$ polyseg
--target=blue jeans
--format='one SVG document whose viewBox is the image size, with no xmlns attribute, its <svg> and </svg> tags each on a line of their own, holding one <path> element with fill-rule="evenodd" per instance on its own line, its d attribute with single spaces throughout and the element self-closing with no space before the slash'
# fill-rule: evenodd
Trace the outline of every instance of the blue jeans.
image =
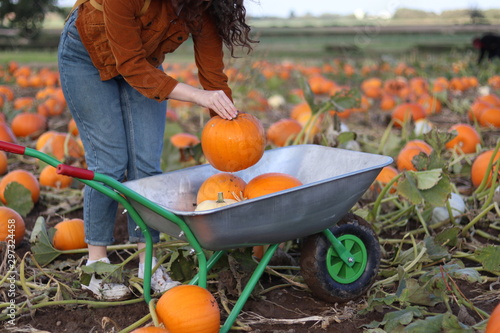
<svg viewBox="0 0 500 333">
<path fill-rule="evenodd" d="M 76 122 L 85 151 L 86 162 L 89 170 L 107 175 L 119 181 L 137 179 L 162 173 L 160 164 L 166 118 L 166 102 L 159 103 L 142 95 L 127 83 L 121 76 L 105 81 L 101 81 L 99 75 L 79 37 L 75 24 L 77 13 L 76 10 L 66 23 L 60 39 L 58 58 L 61 85 L 71 113 Z M 114 200 L 87 185 L 84 190 L 84 215 L 86 242 L 91 245 L 104 246 L 114 244 L 114 227 L 118 203 Z M 141 231 L 129 216 L 128 218 L 129 241 L 134 243 L 145 241 Z M 159 241 L 159 231 L 149 229 L 155 243 Z"/>
</svg>

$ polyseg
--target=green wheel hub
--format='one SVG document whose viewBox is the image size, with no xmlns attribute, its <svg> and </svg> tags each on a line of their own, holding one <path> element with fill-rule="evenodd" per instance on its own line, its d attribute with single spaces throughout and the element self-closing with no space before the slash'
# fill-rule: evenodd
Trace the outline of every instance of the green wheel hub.
<svg viewBox="0 0 500 333">
<path fill-rule="evenodd" d="M 341 284 L 348 284 L 357 280 L 364 272 L 368 261 L 367 250 L 362 240 L 356 236 L 351 234 L 346 234 L 336 238 L 342 243 L 342 244 L 352 255 L 352 256 L 355 261 L 354 265 L 350 267 L 341 259 L 333 247 L 330 247 L 327 253 L 326 263 L 327 269 L 332 279 Z"/>
</svg>

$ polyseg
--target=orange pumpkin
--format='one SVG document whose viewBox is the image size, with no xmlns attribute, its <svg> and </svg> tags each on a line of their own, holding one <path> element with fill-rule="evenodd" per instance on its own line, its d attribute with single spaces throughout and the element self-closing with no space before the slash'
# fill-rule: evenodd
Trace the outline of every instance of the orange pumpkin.
<svg viewBox="0 0 500 333">
<path fill-rule="evenodd" d="M 393 96 L 388 94 L 383 94 L 380 101 L 380 108 L 385 111 L 389 111 L 393 109 L 397 104 L 396 100 Z"/>
<path fill-rule="evenodd" d="M 4 194 L 6 188 L 11 182 L 16 182 L 22 185 L 29 190 L 30 190 L 32 199 L 34 203 L 38 202 L 39 197 L 40 193 L 40 187 L 38 179 L 30 172 L 26 170 L 20 169 L 16 169 L 6 174 L 0 181 L 0 201 L 5 204 L 7 204 Z"/>
<path fill-rule="evenodd" d="M 219 116 L 212 117 L 203 128 L 201 138 L 202 149 L 206 159 L 215 169 L 226 172 L 236 172 L 247 168 L 257 163 L 263 156 L 266 144 L 266 138 L 263 126 L 259 119 L 252 115 L 247 113 L 240 113 L 235 119 L 229 120 L 224 119 Z"/>
<path fill-rule="evenodd" d="M 479 121 L 481 115 L 485 110 L 493 107 L 493 105 L 488 102 L 482 100 L 476 99 L 472 104 L 468 112 L 468 119 L 471 121 L 475 121 L 475 120 Z"/>
<path fill-rule="evenodd" d="M 68 133 L 74 136 L 78 136 L 79 135 L 79 131 L 77 127 L 76 122 L 74 118 L 71 118 L 68 123 L 67 127 Z"/>
<path fill-rule="evenodd" d="M 130 333 L 171 333 L 167 329 L 159 327 L 149 326 L 148 327 L 144 327 L 136 329 Z"/>
<path fill-rule="evenodd" d="M 494 309 L 490 316 L 490 317 L 487 324 L 485 333 L 496 333 L 500 332 L 500 302 Z"/>
<path fill-rule="evenodd" d="M 302 125 L 296 120 L 287 118 L 283 118 L 271 124 L 268 129 L 266 134 L 268 141 L 278 147 L 283 147 L 288 141 L 293 139 L 302 129 Z"/>
<path fill-rule="evenodd" d="M 193 156 L 184 150 L 188 148 L 197 145 L 200 141 L 198 137 L 192 134 L 188 133 L 178 133 L 170 136 L 170 141 L 172 145 L 179 149 L 180 157 L 180 162 L 187 162 L 193 159 Z"/>
<path fill-rule="evenodd" d="M 10 208 L 4 206 L 0 206 L 0 242 L 6 242 L 11 245 L 18 246 L 22 241 L 25 235 L 25 224 L 23 218 L 14 210 Z M 13 236 L 13 241 L 9 241 L 12 239 Z"/>
<path fill-rule="evenodd" d="M 197 193 L 197 204 L 207 200 L 217 200 L 219 191 L 223 193 L 223 199 L 233 199 L 240 198 L 246 186 L 246 182 L 241 178 L 233 174 L 229 173 L 217 173 L 207 178 L 202 184 L 199 189 Z"/>
<path fill-rule="evenodd" d="M 0 85 L 0 96 L 4 96 L 7 101 L 13 101 L 15 97 L 15 95 L 14 91 L 10 86 L 4 85 Z"/>
<path fill-rule="evenodd" d="M 0 122 L 0 140 L 5 141 L 11 143 L 16 143 L 17 139 L 13 132 L 11 128 L 8 124 L 4 122 Z"/>
<path fill-rule="evenodd" d="M 59 250 L 71 250 L 84 248 L 88 247 L 85 241 L 84 230 L 84 220 L 76 218 L 62 221 L 55 225 L 56 232 L 54 234 L 52 242 L 54 247 Z"/>
<path fill-rule="evenodd" d="M 60 174 L 58 174 L 56 168 L 55 168 L 47 164 L 42 170 L 39 177 L 40 177 L 39 181 L 41 186 L 46 186 L 60 189 L 62 188 L 66 188 L 70 186 L 74 178 Z"/>
<path fill-rule="evenodd" d="M 461 124 L 456 124 L 449 128 L 449 132 L 456 131 L 458 135 L 451 140 L 447 142 L 445 146 L 447 149 L 460 150 L 464 153 L 468 154 L 476 152 L 476 146 L 481 143 L 481 138 L 479 134 L 475 129 L 475 128 L 467 124 L 459 123 Z"/>
<path fill-rule="evenodd" d="M 373 191 L 379 192 L 381 188 L 379 187 L 383 187 L 385 186 L 395 177 L 399 174 L 398 170 L 395 168 L 391 166 L 385 166 L 376 178 L 374 184 L 371 185 L 370 188 Z M 391 193 L 395 193 L 396 191 L 397 183 L 398 182 L 394 183 L 389 191 Z M 377 181 L 381 185 L 379 186 L 377 185 Z"/>
<path fill-rule="evenodd" d="M 24 112 L 19 113 L 12 119 L 11 126 L 12 131 L 16 137 L 26 137 L 34 139 L 41 135 L 45 131 L 47 127 L 47 119 L 46 117 L 36 113 Z"/>
<path fill-rule="evenodd" d="M 494 107 L 490 108 L 486 108 L 481 114 L 479 118 L 479 122 L 482 126 L 487 127 L 491 127 L 500 128 L 500 107 Z"/>
<path fill-rule="evenodd" d="M 8 160 L 7 155 L 4 151 L 0 151 L 0 175 L 7 173 L 8 169 Z"/>
<path fill-rule="evenodd" d="M 485 151 L 478 155 L 472 164 L 471 171 L 471 180 L 474 187 L 478 187 L 481 183 L 483 179 L 486 175 L 486 170 L 488 166 L 489 162 L 493 155 L 494 150 L 493 149 Z M 493 157 L 493 163 L 492 168 L 489 175 L 488 174 L 487 186 L 491 186 L 491 180 L 493 168 L 495 167 L 495 162 L 497 162 L 500 157 L 500 152 L 496 152 L 498 153 Z M 500 170 L 499 175 L 500 177 Z"/>
<path fill-rule="evenodd" d="M 434 114 L 436 113 L 440 113 L 442 110 L 442 104 L 436 97 L 429 95 L 421 95 L 416 103 L 420 104 L 422 106 L 427 116 L 428 115 Z"/>
<path fill-rule="evenodd" d="M 372 78 L 368 78 L 364 80 L 361 84 L 361 88 L 363 92 L 367 97 L 377 99 L 381 97 L 383 91 L 382 88 L 383 83 L 381 79 L 379 78 L 374 77 Z"/>
<path fill-rule="evenodd" d="M 172 145 L 178 148 L 184 148 L 188 147 L 193 146 L 199 143 L 200 141 L 197 136 L 194 135 L 189 133 L 186 133 L 182 132 L 184 133 L 179 133 L 175 134 L 170 137 L 170 141 Z"/>
<path fill-rule="evenodd" d="M 66 133 L 56 132 L 52 134 L 50 130 L 41 144 L 37 143 L 37 149 L 47 154 L 52 155 L 57 159 L 62 161 L 66 159 L 68 156 L 77 159 L 83 159 L 85 153 L 82 145 L 72 136 Z"/>
<path fill-rule="evenodd" d="M 171 333 L 215 333 L 219 332 L 220 324 L 220 311 L 217 301 L 209 291 L 197 285 L 180 285 L 168 290 L 161 296 L 156 305 L 156 311 L 158 318 Z"/>
<path fill-rule="evenodd" d="M 259 175 L 250 180 L 245 188 L 244 194 L 244 198 L 250 199 L 284 190 L 298 186 L 303 185 L 302 182 L 295 177 L 287 174 L 274 172 L 270 172 Z"/>
<path fill-rule="evenodd" d="M 423 152 L 426 155 L 430 155 L 432 152 L 432 147 L 424 141 L 416 139 L 418 140 L 412 140 L 407 143 L 401 150 L 396 159 L 396 164 L 399 171 L 409 170 L 416 171 L 416 169 L 413 163 L 413 158 Z"/>
<path fill-rule="evenodd" d="M 404 123 L 411 121 L 415 121 L 419 119 L 422 119 L 426 117 L 426 113 L 424 109 L 420 104 L 414 103 L 403 103 L 397 106 L 396 106 L 392 113 L 392 118 L 396 127 L 402 127 Z"/>
</svg>

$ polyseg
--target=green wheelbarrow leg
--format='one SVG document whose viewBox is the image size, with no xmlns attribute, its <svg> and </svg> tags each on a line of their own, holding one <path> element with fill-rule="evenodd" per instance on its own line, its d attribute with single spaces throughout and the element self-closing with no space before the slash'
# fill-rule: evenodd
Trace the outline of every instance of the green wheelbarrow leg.
<svg viewBox="0 0 500 333">
<path fill-rule="evenodd" d="M 266 251 L 258 265 L 234 306 L 219 333 L 227 333 L 231 328 L 233 324 L 258 282 L 270 260 L 274 254 L 279 244 L 274 244 L 269 246 L 268 250 Z"/>
</svg>

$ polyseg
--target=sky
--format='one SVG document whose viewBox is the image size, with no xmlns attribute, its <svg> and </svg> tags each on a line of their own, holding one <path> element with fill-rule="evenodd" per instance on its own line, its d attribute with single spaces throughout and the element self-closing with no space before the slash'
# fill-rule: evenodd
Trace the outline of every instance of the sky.
<svg viewBox="0 0 500 333">
<path fill-rule="evenodd" d="M 307 14 L 318 16 L 325 13 L 346 15 L 361 11 L 373 15 L 379 15 L 388 13 L 392 13 L 399 8 L 410 8 L 436 12 L 438 13 L 444 10 L 463 9 L 469 9 L 476 8 L 481 10 L 492 9 L 500 9 L 500 0 L 349 0 L 345 1 L 333 0 L 245 0 L 245 5 L 247 9 L 247 13 L 252 16 L 265 16 L 288 17 L 293 12 L 295 16 L 301 16 Z M 59 0 L 60 6 L 72 6 L 75 0 Z"/>
<path fill-rule="evenodd" d="M 492 9 L 500 9 L 500 0 L 393 0 L 349 0 L 345 1 L 333 0 L 246 0 L 245 4 L 247 8 L 247 12 L 253 16 L 268 16 L 289 17 L 292 10 L 296 16 L 301 16 L 307 14 L 311 14 L 317 16 L 325 13 L 342 15 L 351 14 L 360 10 L 373 15 L 383 14 L 388 12 L 392 13 L 399 8 L 410 8 L 436 12 L 438 13 L 444 10 L 463 9 L 469 9 L 476 8 L 481 10 Z"/>
</svg>

